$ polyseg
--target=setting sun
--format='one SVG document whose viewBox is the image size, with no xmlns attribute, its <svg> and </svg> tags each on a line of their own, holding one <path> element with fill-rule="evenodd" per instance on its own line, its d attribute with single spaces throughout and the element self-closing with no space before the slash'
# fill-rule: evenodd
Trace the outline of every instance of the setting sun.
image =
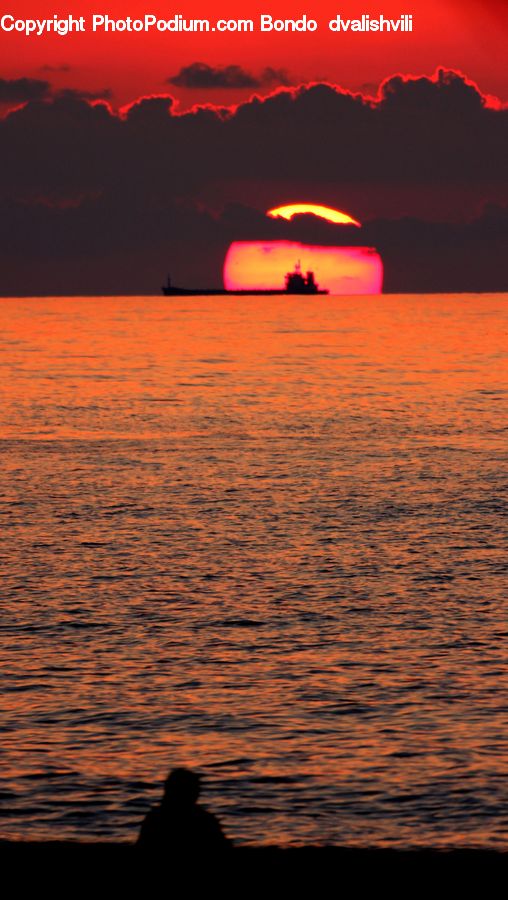
<svg viewBox="0 0 508 900">
<path fill-rule="evenodd" d="M 258 290 L 283 289 L 285 274 L 293 270 L 299 262 L 303 271 L 313 271 L 320 287 L 333 295 L 374 294 L 381 293 L 383 273 L 382 261 L 375 249 L 367 247 L 328 247 L 285 241 L 236 241 L 230 245 L 224 264 L 224 283 L 227 290 Z"/>
<path fill-rule="evenodd" d="M 273 218 L 281 217 L 290 221 L 294 215 L 311 214 L 336 224 L 350 224 L 360 227 L 360 223 L 346 213 L 326 206 L 307 203 L 297 203 L 278 207 L 267 211 L 267 215 Z"/>
<path fill-rule="evenodd" d="M 337 236 L 337 246 L 327 246 L 283 240 L 249 241 L 233 241 L 229 248 L 224 263 L 223 277 L 226 290 L 237 291 L 283 289 L 285 276 L 297 266 L 306 272 L 313 272 L 319 288 L 332 295 L 381 294 L 383 279 L 383 266 L 381 258 L 375 248 L 366 246 L 343 246 Z M 339 226 L 348 225 L 361 226 L 359 222 L 346 213 L 329 207 L 307 203 L 297 203 L 270 209 L 266 214 L 271 218 L 282 218 L 289 221 L 296 215 L 311 215 Z"/>
</svg>

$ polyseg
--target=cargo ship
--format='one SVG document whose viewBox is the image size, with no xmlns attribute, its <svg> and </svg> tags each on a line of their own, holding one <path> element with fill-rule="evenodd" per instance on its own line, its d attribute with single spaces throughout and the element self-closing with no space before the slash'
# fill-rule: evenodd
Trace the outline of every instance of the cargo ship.
<svg viewBox="0 0 508 900">
<path fill-rule="evenodd" d="M 172 284 L 169 275 L 166 284 L 162 286 L 162 291 L 165 296 L 264 296 L 287 295 L 322 295 L 330 293 L 327 289 L 320 289 L 316 282 L 312 271 L 307 271 L 304 276 L 301 270 L 300 262 L 297 262 L 293 271 L 286 274 L 284 287 L 279 289 L 251 289 L 247 290 L 241 289 L 236 290 L 218 289 L 198 289 L 178 287 Z"/>
</svg>

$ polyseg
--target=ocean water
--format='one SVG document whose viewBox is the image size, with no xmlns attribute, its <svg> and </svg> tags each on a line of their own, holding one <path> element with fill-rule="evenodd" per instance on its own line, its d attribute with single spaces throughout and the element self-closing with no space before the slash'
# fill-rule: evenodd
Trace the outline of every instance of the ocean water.
<svg viewBox="0 0 508 900">
<path fill-rule="evenodd" d="M 0 775 L 3 837 L 133 840 L 170 766 L 194 766 L 204 774 L 204 803 L 218 814 L 236 843 L 329 844 L 364 846 L 508 846 L 507 735 L 507 499 L 508 295 L 293 298 L 177 298 L 12 299 L 0 301 L 0 524 L 2 697 Z"/>
</svg>

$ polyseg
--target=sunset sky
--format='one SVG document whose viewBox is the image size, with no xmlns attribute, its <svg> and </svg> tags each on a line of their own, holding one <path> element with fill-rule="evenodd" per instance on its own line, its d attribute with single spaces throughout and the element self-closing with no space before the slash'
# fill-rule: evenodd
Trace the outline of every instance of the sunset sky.
<svg viewBox="0 0 508 900">
<path fill-rule="evenodd" d="M 149 11 L 166 19 L 178 11 L 188 18 L 245 16 L 257 20 L 260 13 L 270 13 L 276 18 L 298 18 L 305 13 L 318 19 L 319 29 L 316 33 L 187 34 L 109 34 L 89 32 L 62 37 L 56 34 L 27 39 L 22 35 L 2 34 L 2 77 L 9 79 L 24 77 L 46 80 L 58 88 L 70 87 L 93 92 L 109 91 L 114 102 L 122 105 L 144 94 L 170 91 L 185 107 L 196 102 L 230 103 L 244 99 L 253 91 L 249 86 L 241 90 L 185 87 L 174 83 L 182 69 L 199 61 L 215 69 L 239 64 L 258 85 L 256 89 L 266 93 L 280 82 L 293 84 L 322 79 L 355 90 L 374 92 L 382 79 L 398 71 L 429 75 L 440 65 L 465 71 L 484 91 L 508 100 L 508 71 L 504 61 L 508 34 L 508 7 L 504 0 L 417 0 L 406 4 L 392 0 L 367 6 L 346 0 L 340 4 L 326 2 L 314 7 L 286 2 L 250 3 L 245 8 L 224 0 L 214 7 L 199 0 L 181 10 L 158 0 L 150 4 L 110 0 L 105 9 L 112 18 L 134 17 Z M 328 30 L 328 21 L 339 13 L 345 17 L 413 14 L 415 31 L 411 34 L 334 34 Z M 74 14 L 87 17 L 97 12 L 97 5 L 85 0 L 54 9 L 29 0 L 17 0 L 15 14 L 19 18 Z"/>
<path fill-rule="evenodd" d="M 508 10 L 505 1 L 448 0 L 404 6 L 390 1 L 367 9 L 349 1 L 339 5 L 341 17 L 413 15 L 413 34 L 332 34 L 326 25 L 339 11 L 335 3 L 319 4 L 319 12 L 286 3 L 237 5 L 225 2 L 213 10 L 199 1 L 183 14 L 195 18 L 258 17 L 261 12 L 280 18 L 316 17 L 320 25 L 316 33 L 186 33 L 42 35 L 0 33 L 0 218 L 2 293 L 143 292 L 159 291 L 160 280 L 170 268 L 177 282 L 220 285 L 225 254 L 232 240 L 277 240 L 378 247 L 383 257 L 387 290 L 502 288 L 508 237 L 508 72 L 505 62 Z M 265 211 L 278 205 L 301 202 L 319 203 L 345 212 L 362 223 L 360 238 L 347 227 L 303 221 L 268 222 Z M 55 10 L 20 0 L 13 12 L 17 19 L 52 17 Z M 111 1 L 106 10 L 111 17 L 138 16 L 148 11 L 144 4 Z M 56 14 L 90 17 L 98 9 L 85 1 L 56 9 Z M 166 18 L 176 13 L 161 2 L 151 4 L 149 12 Z"/>
</svg>

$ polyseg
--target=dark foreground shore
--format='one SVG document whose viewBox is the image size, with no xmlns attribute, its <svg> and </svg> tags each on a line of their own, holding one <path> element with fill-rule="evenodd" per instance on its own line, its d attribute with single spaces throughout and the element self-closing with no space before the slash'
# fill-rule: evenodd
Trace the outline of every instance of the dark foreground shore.
<svg viewBox="0 0 508 900">
<path fill-rule="evenodd" d="M 508 871 L 508 854 L 481 850 L 428 850 L 408 851 L 322 847 L 287 848 L 263 847 L 235 848 L 222 855 L 204 859 L 191 856 L 153 860 L 143 855 L 130 843 L 20 842 L 0 841 L 0 864 L 4 878 L 14 877 L 17 890 L 39 891 L 43 886 L 71 897 L 86 894 L 95 897 L 125 895 L 183 897 L 189 890 L 205 897 L 212 888 L 219 891 L 219 895 L 240 897 L 259 892 L 260 896 L 303 894 L 314 897 L 350 897 L 360 892 L 385 889 L 395 896 L 408 897 L 415 891 L 427 890 L 440 896 L 442 891 L 456 890 L 459 884 L 466 886 L 478 896 L 496 897 Z"/>
</svg>

